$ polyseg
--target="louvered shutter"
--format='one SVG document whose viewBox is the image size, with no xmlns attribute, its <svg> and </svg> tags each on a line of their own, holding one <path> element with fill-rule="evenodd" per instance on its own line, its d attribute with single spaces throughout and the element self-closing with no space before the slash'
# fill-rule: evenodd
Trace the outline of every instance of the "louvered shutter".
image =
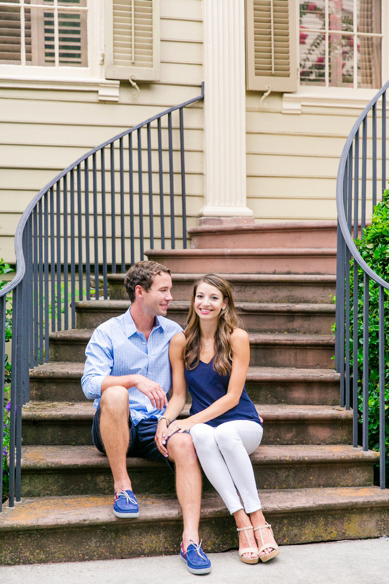
<svg viewBox="0 0 389 584">
<path fill-rule="evenodd" d="M 287 92 L 297 91 L 297 37 L 296 33 L 297 25 L 297 0 L 246 0 L 246 44 L 247 48 L 246 55 L 247 70 L 246 81 L 248 90 L 265 90 L 269 84 L 272 91 Z"/>
<path fill-rule="evenodd" d="M 132 75 L 137 80 L 159 80 L 160 57 L 159 44 L 160 38 L 159 31 L 160 27 L 159 16 L 159 0 L 106 0 L 106 17 L 105 21 L 106 31 L 105 66 L 106 78 L 111 79 L 128 80 Z"/>
</svg>

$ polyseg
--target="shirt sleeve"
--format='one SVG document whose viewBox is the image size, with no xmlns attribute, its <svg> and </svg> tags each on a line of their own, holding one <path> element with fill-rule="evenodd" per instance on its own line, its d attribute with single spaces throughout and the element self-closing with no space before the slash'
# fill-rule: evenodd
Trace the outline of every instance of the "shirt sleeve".
<svg viewBox="0 0 389 584">
<path fill-rule="evenodd" d="M 86 361 L 84 369 L 84 374 L 81 380 L 82 389 L 87 399 L 93 399 L 101 397 L 101 388 L 102 382 L 106 377 L 110 375 L 113 368 L 113 348 L 111 340 L 102 330 L 98 328 L 94 332 L 86 348 Z"/>
</svg>

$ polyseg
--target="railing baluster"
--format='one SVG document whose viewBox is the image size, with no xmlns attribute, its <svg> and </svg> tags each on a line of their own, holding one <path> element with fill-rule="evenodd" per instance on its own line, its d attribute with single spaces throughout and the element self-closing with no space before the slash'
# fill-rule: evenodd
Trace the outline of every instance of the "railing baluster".
<svg viewBox="0 0 389 584">
<path fill-rule="evenodd" d="M 69 326 L 68 312 L 69 308 L 68 274 L 68 268 L 69 270 L 68 261 L 68 197 L 67 178 L 66 174 L 63 179 L 63 236 L 64 244 L 63 242 L 64 256 L 64 272 L 63 276 L 64 296 L 64 330 L 68 330 Z"/>
<path fill-rule="evenodd" d="M 115 172 L 114 149 L 114 143 L 111 143 L 110 148 L 110 163 L 111 195 L 111 229 L 112 251 L 112 272 L 116 273 L 117 269 L 116 268 L 116 223 L 115 200 Z"/>
<path fill-rule="evenodd" d="M 364 283 L 363 306 L 363 436 L 362 440 L 363 444 L 363 450 L 368 450 L 368 412 L 369 410 L 368 405 L 369 367 L 369 279 L 366 273 L 364 273 Z"/>
<path fill-rule="evenodd" d="M 142 171 L 143 173 L 142 164 L 142 157 L 141 134 L 141 129 L 138 129 L 137 133 L 138 163 L 138 174 L 139 208 L 139 228 L 140 250 L 140 259 L 143 260 L 144 258 L 144 241 L 143 218 L 143 182 Z"/>
<path fill-rule="evenodd" d="M 168 115 L 168 136 L 169 158 L 169 171 L 170 193 L 170 212 L 171 234 L 171 248 L 175 250 L 175 232 L 174 199 L 174 183 L 173 160 L 173 146 L 172 123 L 172 115 L 170 112 Z"/>
<path fill-rule="evenodd" d="M 84 167 L 84 173 L 85 195 L 85 259 L 86 271 L 85 275 L 86 289 L 86 296 L 87 300 L 90 300 L 90 237 L 89 214 L 89 159 L 86 157 Z"/>
<path fill-rule="evenodd" d="M 358 238 L 358 218 L 359 196 L 359 129 L 356 133 L 354 141 L 355 147 L 354 173 L 354 238 Z"/>
<path fill-rule="evenodd" d="M 104 290 L 104 297 L 106 300 L 108 296 L 107 263 L 107 237 L 106 224 L 107 220 L 106 209 L 106 199 L 105 176 L 105 150 L 104 147 L 101 151 L 101 189 L 102 211 L 102 239 L 103 261 L 103 268 Z"/>
<path fill-rule="evenodd" d="M 164 205 L 164 196 L 163 173 L 163 154 L 162 133 L 161 118 L 158 118 L 158 149 L 159 171 L 159 180 L 160 202 L 160 218 L 161 240 L 161 248 L 165 250 L 165 228 Z"/>
<path fill-rule="evenodd" d="M 57 303 L 56 301 L 57 309 L 56 307 L 57 315 L 57 330 L 60 331 L 62 330 L 62 300 L 61 277 L 61 197 L 60 182 L 58 181 L 56 185 L 57 204 L 56 211 L 57 226 L 56 227 L 57 251 L 56 263 L 57 281 Z"/>
<path fill-rule="evenodd" d="M 55 217 L 54 194 L 54 189 L 52 186 L 50 189 L 50 263 L 51 285 L 51 330 L 54 332 L 56 329 L 56 315 L 55 292 Z"/>
<path fill-rule="evenodd" d="M 93 224 L 94 256 L 94 267 L 95 289 L 95 298 L 99 300 L 99 273 L 98 250 L 98 216 L 97 193 L 97 174 L 96 153 L 94 153 L 92 157 L 93 179 Z"/>
<path fill-rule="evenodd" d="M 347 410 L 351 409 L 350 408 L 350 392 L 351 388 L 350 367 L 350 253 L 346 245 L 345 249 L 346 285 L 346 313 L 345 336 L 346 361 L 345 368 L 345 405 Z"/>
<path fill-rule="evenodd" d="M 367 204 L 366 195 L 366 178 L 367 156 L 367 118 L 365 118 L 363 124 L 362 147 L 362 200 L 361 223 L 362 223 L 361 227 L 362 231 L 366 226 L 366 208 Z"/>
<path fill-rule="evenodd" d="M 123 142 L 123 138 L 120 138 L 119 143 L 120 165 L 119 169 L 120 185 L 120 225 L 121 257 L 121 268 L 123 274 L 125 271 L 125 220 L 124 197 L 124 161 Z"/>
<path fill-rule="evenodd" d="M 385 490 L 386 486 L 386 430 L 385 407 L 385 324 L 384 301 L 384 290 L 382 286 L 379 286 L 379 386 L 380 394 L 379 398 L 380 404 L 379 416 L 380 422 L 379 433 L 380 455 L 380 488 Z"/>
<path fill-rule="evenodd" d="M 372 109 L 372 199 L 373 209 L 377 202 L 377 108 L 375 103 Z"/>
<path fill-rule="evenodd" d="M 42 205 L 42 198 L 38 205 L 38 227 L 39 255 L 38 259 L 39 269 L 39 363 L 42 364 L 44 360 L 43 357 L 44 344 L 43 331 L 43 304 L 44 300 L 43 271 L 43 228 Z"/>
<path fill-rule="evenodd" d="M 134 198 L 133 175 L 133 149 L 132 132 L 129 135 L 129 192 L 130 214 L 130 230 L 131 252 L 131 265 L 134 265 L 135 261 L 135 244 L 134 221 Z"/>
<path fill-rule="evenodd" d="M 154 239 L 153 216 L 153 208 L 152 175 L 152 160 L 151 137 L 151 124 L 147 124 L 147 141 L 148 163 L 148 180 L 149 202 L 149 228 L 150 232 L 149 236 L 150 242 L 150 249 L 154 249 Z"/>
<path fill-rule="evenodd" d="M 382 95 L 382 193 L 386 187 L 386 89 Z"/>
<path fill-rule="evenodd" d="M 11 383 L 10 400 L 11 404 L 10 415 L 10 438 L 9 461 L 9 507 L 14 507 L 15 499 L 15 487 L 16 437 L 16 421 L 17 399 L 17 367 L 13 366 L 11 372 Z M 19 348 L 18 343 L 19 339 L 18 334 L 18 330 L 20 325 L 19 318 L 18 293 L 18 286 L 13 291 L 12 297 L 13 313 L 15 317 L 13 320 L 13 329 L 12 352 L 11 363 L 15 365 L 17 361 L 17 357 Z"/>
<path fill-rule="evenodd" d="M 359 305 L 359 298 L 358 293 L 359 285 L 358 264 L 354 259 L 354 279 L 353 302 L 353 446 L 358 447 L 358 415 L 359 411 L 358 396 L 358 327 Z"/>
<path fill-rule="evenodd" d="M 79 164 L 77 167 L 77 197 L 78 219 L 78 269 L 79 291 L 79 299 L 83 301 L 83 259 L 82 228 L 82 198 L 81 175 L 81 167 Z"/>
<path fill-rule="evenodd" d="M 70 211 L 71 215 L 70 220 L 71 254 L 71 324 L 72 328 L 76 327 L 75 309 L 76 293 L 76 285 L 75 262 L 75 194 L 74 173 L 73 169 L 70 174 Z"/>
<path fill-rule="evenodd" d="M 38 331 L 39 315 L 39 302 L 38 279 L 38 228 L 37 211 L 37 207 L 35 207 L 33 213 L 33 243 L 34 251 L 33 255 L 34 259 L 33 270 L 33 279 L 34 301 L 34 313 L 33 326 L 34 348 L 34 366 L 38 365 L 39 345 Z"/>
<path fill-rule="evenodd" d="M 186 211 L 186 185 L 185 162 L 184 133 L 184 115 L 183 108 L 180 108 L 179 112 L 180 130 L 180 142 L 181 164 L 181 187 L 182 209 L 182 218 L 183 240 L 183 248 L 186 249 L 187 247 L 187 234 Z"/>
<path fill-rule="evenodd" d="M 49 247 L 48 243 L 49 233 L 49 204 L 48 193 L 45 193 L 43 198 L 44 202 L 44 272 L 44 280 L 45 290 L 44 294 L 45 300 L 44 306 L 45 312 L 44 321 L 45 319 L 45 361 L 49 363 L 49 327 L 50 323 L 49 318 Z"/>
<path fill-rule="evenodd" d="M 28 368 L 34 368 L 34 341 L 33 322 L 31 318 L 33 314 L 33 251 L 32 238 L 33 216 L 30 215 L 26 224 L 26 249 L 27 253 L 26 258 L 26 275 L 28 295 L 28 315 L 30 316 L 28 330 Z"/>
<path fill-rule="evenodd" d="M 6 353 L 5 348 L 5 334 L 0 337 L 0 361 L 1 365 L 0 374 L 0 451 L 1 455 L 0 472 L 0 512 L 2 512 L 3 486 L 3 464 L 4 442 L 5 435 L 4 430 L 4 418 L 5 398 L 4 400 L 5 392 L 5 370 L 4 366 Z M 6 329 L 6 296 L 0 296 L 0 330 L 5 331 Z"/>
</svg>

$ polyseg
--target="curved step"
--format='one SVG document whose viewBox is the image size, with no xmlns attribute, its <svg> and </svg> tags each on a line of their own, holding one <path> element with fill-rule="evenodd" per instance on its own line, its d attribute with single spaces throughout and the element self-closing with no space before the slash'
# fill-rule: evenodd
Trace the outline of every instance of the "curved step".
<svg viewBox="0 0 389 584">
<path fill-rule="evenodd" d="M 137 494 L 140 504 L 140 518 L 130 522 L 115 518 L 112 511 L 112 495 L 34 498 L 24 500 L 11 509 L 5 506 L 0 519 L 0 563 L 4 565 L 125 558 L 143 555 L 177 554 L 179 548 L 182 520 L 176 496 L 162 497 Z M 327 488 L 275 490 L 264 491 L 261 496 L 267 519 L 272 525 L 278 544 L 292 544 L 383 536 L 389 532 L 389 491 L 373 487 L 344 487 L 340 488 Z M 201 535 L 206 552 L 218 552 L 236 548 L 236 532 L 232 521 L 220 498 L 211 494 L 205 494 L 202 503 Z"/>
<path fill-rule="evenodd" d="M 289 446 L 261 445 L 251 456 L 258 489 L 272 489 L 275 483 L 281 489 L 321 487 L 370 486 L 373 482 L 373 467 L 380 455 L 374 451 L 364 452 L 361 447 L 325 445 Z M 22 470 L 23 476 L 22 497 L 97 494 L 111 494 L 113 481 L 107 458 L 99 453 L 94 446 L 24 446 L 22 450 Z M 168 472 L 163 464 L 148 461 L 141 458 L 127 458 L 127 467 L 136 492 L 154 494 L 175 492 L 174 475 Z M 213 491 L 212 486 L 206 481 L 203 489 L 208 492 Z"/>
<path fill-rule="evenodd" d="M 232 287 L 235 301 L 263 302 L 316 303 L 328 303 L 331 295 L 335 295 L 336 275 L 276 274 L 224 274 L 220 274 L 227 279 Z M 205 272 L 200 273 L 172 273 L 173 286 L 172 291 L 174 300 L 189 300 L 194 284 Z M 111 299 L 128 300 L 128 296 L 124 286 L 124 274 L 108 274 L 109 294 Z"/>
<path fill-rule="evenodd" d="M 308 334 L 331 334 L 331 328 L 335 321 L 335 304 L 309 304 L 237 302 L 235 304 L 242 327 L 249 331 L 256 332 L 286 332 Z M 130 300 L 91 300 L 76 302 L 77 327 L 83 329 L 96 327 L 110 318 L 123 314 L 131 305 Z M 190 305 L 189 301 L 172 301 L 169 305 L 167 316 L 185 328 Z"/>
</svg>

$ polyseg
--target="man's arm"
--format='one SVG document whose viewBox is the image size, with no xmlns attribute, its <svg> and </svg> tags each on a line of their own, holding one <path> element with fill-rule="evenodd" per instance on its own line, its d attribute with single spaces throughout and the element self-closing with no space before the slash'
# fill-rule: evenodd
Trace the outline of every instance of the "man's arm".
<svg viewBox="0 0 389 584">
<path fill-rule="evenodd" d="M 90 399 L 100 398 L 102 394 L 107 388 L 119 385 L 126 388 L 135 387 L 149 398 L 152 404 L 160 410 L 167 404 L 167 399 L 165 393 L 159 384 L 139 374 L 131 374 L 119 376 L 112 376 L 111 374 L 113 367 L 113 351 L 112 342 L 109 336 L 98 327 L 94 332 L 86 348 L 86 361 L 84 370 L 84 374 L 81 381 L 83 390 L 86 397 Z"/>
</svg>

